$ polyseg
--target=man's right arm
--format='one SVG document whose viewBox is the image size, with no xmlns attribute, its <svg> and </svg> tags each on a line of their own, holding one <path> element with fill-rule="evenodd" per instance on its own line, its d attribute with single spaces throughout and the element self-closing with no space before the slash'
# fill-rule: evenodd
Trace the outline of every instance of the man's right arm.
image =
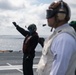
<svg viewBox="0 0 76 75">
<path fill-rule="evenodd" d="M 24 36 L 27 36 L 25 35 L 29 34 L 29 32 L 25 30 L 18 25 L 17 26 L 16 22 L 12 22 L 13 24 L 20 33 Z"/>
</svg>

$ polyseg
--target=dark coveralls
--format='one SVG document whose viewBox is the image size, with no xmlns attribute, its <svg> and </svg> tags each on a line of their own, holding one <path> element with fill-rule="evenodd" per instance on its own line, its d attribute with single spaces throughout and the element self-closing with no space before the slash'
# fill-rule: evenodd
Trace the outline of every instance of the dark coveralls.
<svg viewBox="0 0 76 75">
<path fill-rule="evenodd" d="M 30 35 L 29 31 L 27 31 L 17 25 L 16 28 L 24 37 L 25 35 L 25 38 L 23 44 L 23 74 L 26 75 L 33 75 L 33 60 L 35 56 L 35 49 L 38 43 L 38 38 L 39 40 L 38 34 L 35 32 Z"/>
</svg>

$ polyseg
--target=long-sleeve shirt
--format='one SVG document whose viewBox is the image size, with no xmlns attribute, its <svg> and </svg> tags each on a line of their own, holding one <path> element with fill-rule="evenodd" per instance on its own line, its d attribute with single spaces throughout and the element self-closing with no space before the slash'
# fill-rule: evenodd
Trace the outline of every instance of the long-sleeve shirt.
<svg viewBox="0 0 76 75">
<path fill-rule="evenodd" d="M 76 40 L 70 35 L 66 33 L 61 33 L 63 34 L 58 35 L 53 41 L 51 48 L 51 49 L 55 56 L 54 55 L 54 60 L 52 64 L 52 68 L 50 74 L 51 75 L 65 75 L 66 72 L 71 58 L 73 52 L 76 52 Z M 61 27 L 63 27 L 62 25 Z"/>
</svg>

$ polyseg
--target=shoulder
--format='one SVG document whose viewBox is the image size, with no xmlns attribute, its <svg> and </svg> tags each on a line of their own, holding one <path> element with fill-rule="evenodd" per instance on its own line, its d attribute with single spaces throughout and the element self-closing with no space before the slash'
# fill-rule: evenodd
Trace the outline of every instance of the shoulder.
<svg viewBox="0 0 76 75">
<path fill-rule="evenodd" d="M 35 33 L 32 35 L 32 39 L 36 40 L 37 38 L 37 41 L 39 37 L 37 33 Z"/>
<path fill-rule="evenodd" d="M 70 43 L 74 43 L 75 41 L 75 40 L 72 35 L 71 35 L 67 33 L 62 33 L 58 35 L 54 40 L 54 42 L 59 42 L 57 43 L 62 42 L 64 42 L 67 43 L 65 42 Z"/>
<path fill-rule="evenodd" d="M 36 32 L 31 36 L 35 37 L 39 37 L 37 32 Z"/>
<path fill-rule="evenodd" d="M 51 50 L 55 50 L 56 52 L 56 50 L 60 51 L 64 49 L 65 51 L 69 50 L 70 50 L 70 51 L 74 49 L 75 51 L 76 47 L 76 41 L 75 40 L 70 34 L 66 33 L 62 33 L 60 34 L 53 40 Z M 66 50 L 66 49 L 67 49 L 68 50 Z"/>
<path fill-rule="evenodd" d="M 72 35 L 68 33 L 64 33 L 66 32 L 60 34 L 56 37 L 59 38 L 60 37 L 62 39 L 66 39 L 71 40 L 69 39 L 74 39 Z"/>
</svg>

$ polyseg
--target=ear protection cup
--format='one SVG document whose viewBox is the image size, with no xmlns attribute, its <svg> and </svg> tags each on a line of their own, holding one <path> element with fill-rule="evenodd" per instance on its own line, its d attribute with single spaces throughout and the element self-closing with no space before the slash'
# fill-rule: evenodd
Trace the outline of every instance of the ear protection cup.
<svg viewBox="0 0 76 75">
<path fill-rule="evenodd" d="M 61 8 L 57 14 L 57 19 L 60 20 L 60 21 L 65 19 L 66 17 L 66 15 L 65 10 L 62 9 Z"/>
<path fill-rule="evenodd" d="M 59 13 L 57 14 L 58 20 L 64 20 L 66 16 L 66 14 L 64 13 Z"/>
</svg>

